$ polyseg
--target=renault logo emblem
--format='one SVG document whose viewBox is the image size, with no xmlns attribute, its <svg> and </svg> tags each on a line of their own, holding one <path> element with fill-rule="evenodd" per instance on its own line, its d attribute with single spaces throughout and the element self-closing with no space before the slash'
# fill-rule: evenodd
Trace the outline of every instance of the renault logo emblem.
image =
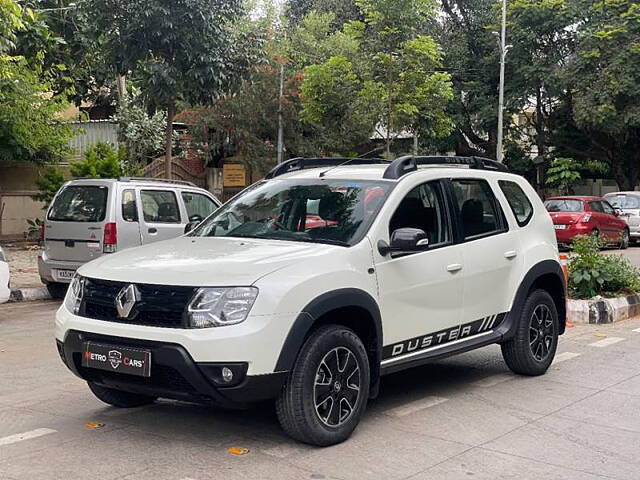
<svg viewBox="0 0 640 480">
<path fill-rule="evenodd" d="M 131 311 L 135 305 L 140 299 L 140 294 L 137 288 L 134 284 L 129 284 L 121 289 L 116 296 L 115 303 L 119 318 L 128 318 Z"/>
</svg>

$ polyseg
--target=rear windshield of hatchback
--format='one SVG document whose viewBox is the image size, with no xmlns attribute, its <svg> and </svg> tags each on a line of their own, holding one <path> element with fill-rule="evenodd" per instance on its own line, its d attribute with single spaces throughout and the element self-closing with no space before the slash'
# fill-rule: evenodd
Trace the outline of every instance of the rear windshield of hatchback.
<svg viewBox="0 0 640 480">
<path fill-rule="evenodd" d="M 54 221 L 77 222 L 99 222 L 105 219 L 108 191 L 108 187 L 101 186 L 76 185 L 67 187 L 57 195 L 49 211 L 47 219 Z"/>
<path fill-rule="evenodd" d="M 550 212 L 580 212 L 584 210 L 584 206 L 582 201 L 577 200 L 563 199 L 551 199 L 544 202 L 546 210 Z"/>
<path fill-rule="evenodd" d="M 607 195 L 605 198 L 610 204 L 616 208 L 625 209 L 640 209 L 640 197 L 632 195 Z"/>
</svg>

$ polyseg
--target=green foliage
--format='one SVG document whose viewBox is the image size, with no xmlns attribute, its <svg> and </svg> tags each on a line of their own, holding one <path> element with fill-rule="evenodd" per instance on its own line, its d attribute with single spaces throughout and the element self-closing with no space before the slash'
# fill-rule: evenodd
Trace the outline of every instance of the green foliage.
<svg viewBox="0 0 640 480">
<path fill-rule="evenodd" d="M 118 123 L 118 135 L 125 151 L 123 161 L 123 170 L 126 175 L 133 175 L 145 165 L 162 153 L 166 115 L 161 110 L 150 116 L 139 98 L 126 97 L 118 107 L 115 119 Z"/>
<path fill-rule="evenodd" d="M 612 296 L 620 294 L 640 291 L 640 271 L 630 264 L 628 260 L 619 255 L 603 255 L 600 250 L 604 244 L 603 240 L 594 236 L 577 236 L 574 240 L 572 246 L 573 253 L 570 258 L 568 265 L 569 279 L 568 285 L 570 296 L 574 298 L 591 298 L 597 295 Z"/>
<path fill-rule="evenodd" d="M 119 153 L 111 144 L 104 142 L 99 142 L 87 149 L 84 156 L 84 160 L 75 162 L 70 165 L 70 171 L 73 177 L 94 178 L 117 178 L 123 174 L 120 159 Z"/>
<path fill-rule="evenodd" d="M 26 218 L 27 226 L 27 240 L 37 240 L 40 238 L 40 234 L 43 223 L 43 220 L 36 218 L 30 219 L 32 218 Z"/>
<path fill-rule="evenodd" d="M 56 193 L 66 180 L 63 173 L 59 168 L 53 167 L 47 167 L 39 178 L 36 179 L 35 183 L 39 190 L 38 194 L 34 195 L 34 199 L 45 203 L 43 209 L 48 207 Z"/>
<path fill-rule="evenodd" d="M 560 191 L 562 195 L 567 195 L 571 193 L 573 188 L 581 179 L 581 175 L 579 171 L 579 165 L 572 158 L 558 157 L 551 162 L 551 166 L 547 171 L 547 183 L 551 186 L 557 187 Z"/>
</svg>

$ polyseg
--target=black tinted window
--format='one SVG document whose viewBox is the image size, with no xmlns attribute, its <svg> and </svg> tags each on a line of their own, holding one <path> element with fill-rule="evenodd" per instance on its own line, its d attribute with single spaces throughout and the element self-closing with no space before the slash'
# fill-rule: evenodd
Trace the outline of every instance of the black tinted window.
<svg viewBox="0 0 640 480">
<path fill-rule="evenodd" d="M 49 211 L 48 219 L 55 221 L 84 222 L 96 222 L 103 221 L 105 217 L 108 191 L 108 187 L 104 186 L 86 186 L 76 185 L 67 187 L 57 195 Z"/>
<path fill-rule="evenodd" d="M 400 228 L 415 228 L 423 230 L 427 234 L 430 245 L 445 243 L 450 240 L 449 229 L 442 191 L 439 182 L 430 182 L 418 186 L 411 190 L 399 204 L 389 223 L 389 234 Z"/>
<path fill-rule="evenodd" d="M 501 188 L 515 216 L 519 226 L 524 226 L 529 222 L 533 214 L 533 206 L 524 192 L 519 185 L 514 182 L 508 181 L 499 181 L 500 188 Z"/>
<path fill-rule="evenodd" d="M 452 181 L 455 199 L 460 216 L 465 240 L 480 236 L 484 236 L 503 231 L 502 218 L 498 213 L 496 200 L 491 188 L 487 182 L 483 180 L 471 179 L 460 179 Z"/>
<path fill-rule="evenodd" d="M 128 189 L 130 190 L 124 190 L 122 194 L 122 216 L 125 221 L 130 222 L 138 222 L 137 202 L 136 204 L 135 190 Z"/>
</svg>

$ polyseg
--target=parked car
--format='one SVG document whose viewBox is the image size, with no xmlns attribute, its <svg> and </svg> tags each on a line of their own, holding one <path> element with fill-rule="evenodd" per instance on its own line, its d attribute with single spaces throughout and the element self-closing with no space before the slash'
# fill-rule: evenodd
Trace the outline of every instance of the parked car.
<svg viewBox="0 0 640 480">
<path fill-rule="evenodd" d="M 576 235 L 599 235 L 609 244 L 625 249 L 629 246 L 630 238 L 630 229 L 626 222 L 620 217 L 618 212 L 610 205 L 608 201 L 600 197 L 588 196 L 565 196 L 548 198 L 545 202 L 545 206 L 553 221 L 558 244 L 563 247 L 569 247 Z"/>
<path fill-rule="evenodd" d="M 61 358 L 72 372 L 85 381 L 100 400 L 118 407 L 141 406 L 162 397 L 233 406 L 275 399 L 277 415 L 284 430 L 297 440 L 316 445 L 331 445 L 347 439 L 359 422 L 370 398 L 376 398 L 383 375 L 494 343 L 500 344 L 508 368 L 521 375 L 541 375 L 549 368 L 565 325 L 565 284 L 551 219 L 531 185 L 496 161 L 462 157 L 401 157 L 392 162 L 372 159 L 295 159 L 280 164 L 262 181 L 231 200 L 184 237 L 104 256 L 80 267 L 55 320 L 55 337 Z M 305 222 L 309 206 L 316 203 L 320 223 Z"/>
<path fill-rule="evenodd" d="M 182 235 L 186 224 L 203 219 L 220 206 L 220 202 L 210 193 L 187 182 L 137 178 L 121 178 L 117 179 L 89 179 L 75 180 L 65 183 L 56 194 L 46 214 L 41 236 L 43 249 L 38 259 L 40 277 L 54 298 L 62 298 L 70 281 L 79 266 L 104 254 L 110 254 L 120 250 Z"/>
<path fill-rule="evenodd" d="M 3 303 L 9 300 L 10 294 L 10 271 L 6 256 L 1 246 L 0 248 L 0 303 Z"/>
<path fill-rule="evenodd" d="M 615 192 L 607 194 L 604 197 L 613 207 L 619 211 L 621 218 L 625 220 L 629 227 L 631 241 L 634 243 L 640 241 L 640 192 L 632 191 L 625 192 Z"/>
</svg>

